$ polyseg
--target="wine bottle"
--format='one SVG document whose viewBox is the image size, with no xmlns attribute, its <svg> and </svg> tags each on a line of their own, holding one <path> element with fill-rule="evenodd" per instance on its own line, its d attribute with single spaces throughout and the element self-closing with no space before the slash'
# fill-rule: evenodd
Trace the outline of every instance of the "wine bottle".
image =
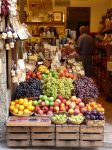
<svg viewBox="0 0 112 150">
<path fill-rule="evenodd" d="M 70 38 L 71 40 L 70 29 L 68 29 L 67 36 L 66 37 L 69 43 Z"/>
</svg>

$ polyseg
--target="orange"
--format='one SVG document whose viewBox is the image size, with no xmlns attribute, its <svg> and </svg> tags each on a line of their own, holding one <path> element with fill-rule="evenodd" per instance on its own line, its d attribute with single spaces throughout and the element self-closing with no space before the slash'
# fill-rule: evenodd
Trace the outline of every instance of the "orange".
<svg viewBox="0 0 112 150">
<path fill-rule="evenodd" d="M 14 106 L 15 104 L 15 102 L 13 101 L 11 101 L 10 105 Z"/>
<path fill-rule="evenodd" d="M 95 109 L 100 112 L 102 110 L 98 107 Z"/>
<path fill-rule="evenodd" d="M 92 109 L 92 107 L 90 106 L 88 106 L 88 110 L 91 111 Z"/>
</svg>

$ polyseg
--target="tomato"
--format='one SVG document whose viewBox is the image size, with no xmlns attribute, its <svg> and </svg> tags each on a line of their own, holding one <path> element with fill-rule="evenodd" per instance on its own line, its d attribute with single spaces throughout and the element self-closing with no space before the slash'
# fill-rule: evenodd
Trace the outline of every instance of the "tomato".
<svg viewBox="0 0 112 150">
<path fill-rule="evenodd" d="M 32 73 L 32 77 L 35 78 L 36 76 L 36 74 L 34 73 Z"/>
<path fill-rule="evenodd" d="M 58 75 L 61 77 L 65 77 L 65 76 L 64 72 L 62 72 Z"/>
<path fill-rule="evenodd" d="M 69 77 L 69 73 L 67 71 L 65 74 L 65 77 L 69 78 L 67 77 Z"/>
<path fill-rule="evenodd" d="M 32 71 L 28 71 L 27 74 L 30 76 L 32 76 L 33 72 Z"/>
<path fill-rule="evenodd" d="M 38 70 L 38 72 L 36 72 L 36 76 L 38 77 L 38 75 L 42 75 L 41 74 Z"/>
<path fill-rule="evenodd" d="M 42 79 L 42 75 L 40 74 L 39 73 L 37 77 L 40 81 Z"/>
<path fill-rule="evenodd" d="M 69 72 L 68 71 L 67 69 L 64 69 L 64 72 L 65 74 Z"/>
</svg>

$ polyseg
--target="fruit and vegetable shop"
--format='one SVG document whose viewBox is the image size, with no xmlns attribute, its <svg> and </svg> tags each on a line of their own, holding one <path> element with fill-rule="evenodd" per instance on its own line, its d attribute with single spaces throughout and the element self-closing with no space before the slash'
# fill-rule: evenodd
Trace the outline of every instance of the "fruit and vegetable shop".
<svg viewBox="0 0 112 150">
<path fill-rule="evenodd" d="M 90 0 L 86 1 L 82 0 L 78 1 L 74 0 L 34 0 L 1 0 L 0 5 L 0 70 L 0 141 L 5 141 L 7 149 L 8 148 L 50 147 L 65 147 L 72 148 L 77 147 L 86 148 L 105 147 L 105 144 L 110 144 L 112 146 L 111 136 L 112 130 L 111 108 L 112 92 L 112 20 L 112 0 Z M 93 40 L 93 46 L 92 53 L 87 53 L 89 39 Z M 86 52 L 85 57 L 80 51 L 85 48 L 86 47 Z M 91 76 L 88 75 L 90 64 L 91 66 Z M 99 9 L 99 4 L 102 7 Z"/>
</svg>

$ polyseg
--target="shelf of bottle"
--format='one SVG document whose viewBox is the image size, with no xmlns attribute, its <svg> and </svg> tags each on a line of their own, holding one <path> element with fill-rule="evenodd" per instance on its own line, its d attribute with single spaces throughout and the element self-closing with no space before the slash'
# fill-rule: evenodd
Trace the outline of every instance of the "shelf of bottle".
<svg viewBox="0 0 112 150">
<path fill-rule="evenodd" d="M 37 25 L 65 25 L 65 22 L 24 22 L 28 25 L 34 24 Z"/>
</svg>

